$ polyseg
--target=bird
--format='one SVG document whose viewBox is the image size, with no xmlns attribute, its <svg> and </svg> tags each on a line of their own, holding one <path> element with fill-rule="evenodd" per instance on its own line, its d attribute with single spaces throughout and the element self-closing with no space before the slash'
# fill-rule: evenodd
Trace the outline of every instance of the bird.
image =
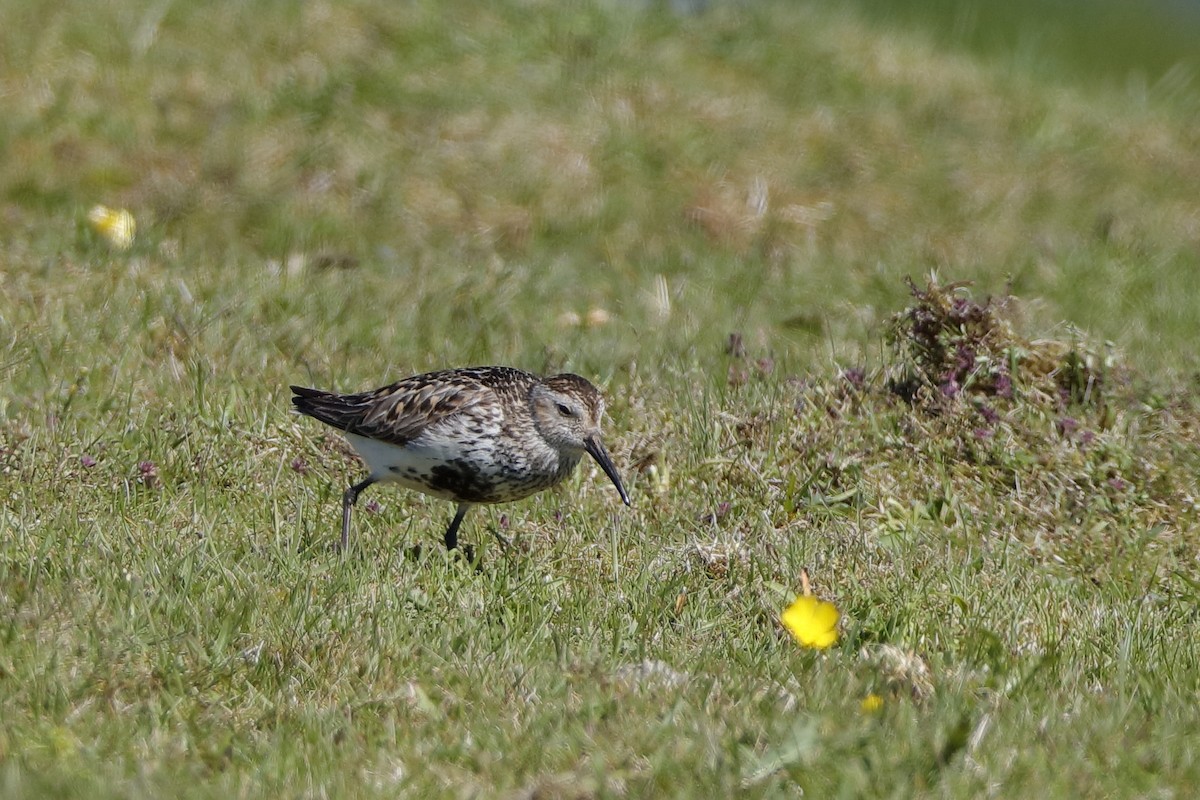
<svg viewBox="0 0 1200 800">
<path fill-rule="evenodd" d="M 348 547 L 352 510 L 363 491 L 376 483 L 391 483 L 457 504 L 456 511 L 442 538 L 448 551 L 457 548 L 459 527 L 474 505 L 513 502 L 557 485 L 570 475 L 585 454 L 592 457 L 611 481 L 626 507 L 633 505 L 600 435 L 605 406 L 603 396 L 587 379 L 567 372 L 542 378 L 530 372 L 502 365 L 446 369 L 412 376 L 371 391 L 347 394 L 291 385 L 293 409 L 342 431 L 369 470 L 365 478 L 345 489 L 340 544 L 343 551 Z"/>
</svg>

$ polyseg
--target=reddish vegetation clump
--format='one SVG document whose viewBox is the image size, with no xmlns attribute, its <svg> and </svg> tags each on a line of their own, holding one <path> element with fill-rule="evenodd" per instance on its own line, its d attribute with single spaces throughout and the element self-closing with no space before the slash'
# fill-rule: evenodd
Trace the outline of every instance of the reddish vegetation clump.
<svg viewBox="0 0 1200 800">
<path fill-rule="evenodd" d="M 1019 394 L 1024 401 L 1038 404 L 1099 403 L 1102 381 L 1101 360 L 1072 342 L 1024 339 L 1015 332 L 1007 315 L 1012 297 L 988 298 L 979 303 L 968 295 L 965 282 L 940 285 L 931 279 L 924 289 L 907 280 L 914 302 L 892 318 L 887 337 L 894 356 L 887 384 L 889 390 L 912 405 L 935 411 L 948 410 L 956 401 L 969 399 L 987 419 L 995 414 L 988 402 L 1011 401 Z"/>
</svg>

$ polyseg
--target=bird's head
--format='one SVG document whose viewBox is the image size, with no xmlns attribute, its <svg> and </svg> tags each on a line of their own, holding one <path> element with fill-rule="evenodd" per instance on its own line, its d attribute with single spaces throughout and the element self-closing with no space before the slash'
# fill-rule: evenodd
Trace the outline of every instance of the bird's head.
<svg viewBox="0 0 1200 800">
<path fill-rule="evenodd" d="M 598 390 L 584 378 L 570 373 L 547 377 L 531 388 L 530 399 L 535 426 L 545 441 L 558 450 L 575 455 L 586 452 L 596 461 L 615 486 L 626 506 L 632 504 L 602 440 L 600 427 L 604 412 L 604 401 Z"/>
</svg>

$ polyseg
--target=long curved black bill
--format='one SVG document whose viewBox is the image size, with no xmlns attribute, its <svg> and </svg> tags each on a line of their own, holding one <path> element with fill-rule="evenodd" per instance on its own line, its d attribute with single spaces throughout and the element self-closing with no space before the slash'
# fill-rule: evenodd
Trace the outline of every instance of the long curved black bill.
<svg viewBox="0 0 1200 800">
<path fill-rule="evenodd" d="M 629 497 L 623 485 L 620 477 L 606 449 L 597 436 L 590 436 L 585 439 L 585 449 L 599 465 L 612 482 L 618 491 L 622 500 L 627 507 L 632 505 Z"/>
</svg>

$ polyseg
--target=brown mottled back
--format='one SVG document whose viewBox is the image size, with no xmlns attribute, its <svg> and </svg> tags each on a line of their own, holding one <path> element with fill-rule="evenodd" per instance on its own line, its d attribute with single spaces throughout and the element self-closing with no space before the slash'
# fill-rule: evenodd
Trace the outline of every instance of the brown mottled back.
<svg viewBox="0 0 1200 800">
<path fill-rule="evenodd" d="M 480 367 L 439 371 L 413 376 L 373 391 L 344 395 L 292 385 L 294 406 L 300 412 L 347 432 L 398 445 L 407 444 L 429 427 L 442 422 L 454 415 L 485 403 L 521 401 L 538 379 L 534 374 L 508 367 Z M 578 376 L 565 376 L 582 381 Z"/>
</svg>

